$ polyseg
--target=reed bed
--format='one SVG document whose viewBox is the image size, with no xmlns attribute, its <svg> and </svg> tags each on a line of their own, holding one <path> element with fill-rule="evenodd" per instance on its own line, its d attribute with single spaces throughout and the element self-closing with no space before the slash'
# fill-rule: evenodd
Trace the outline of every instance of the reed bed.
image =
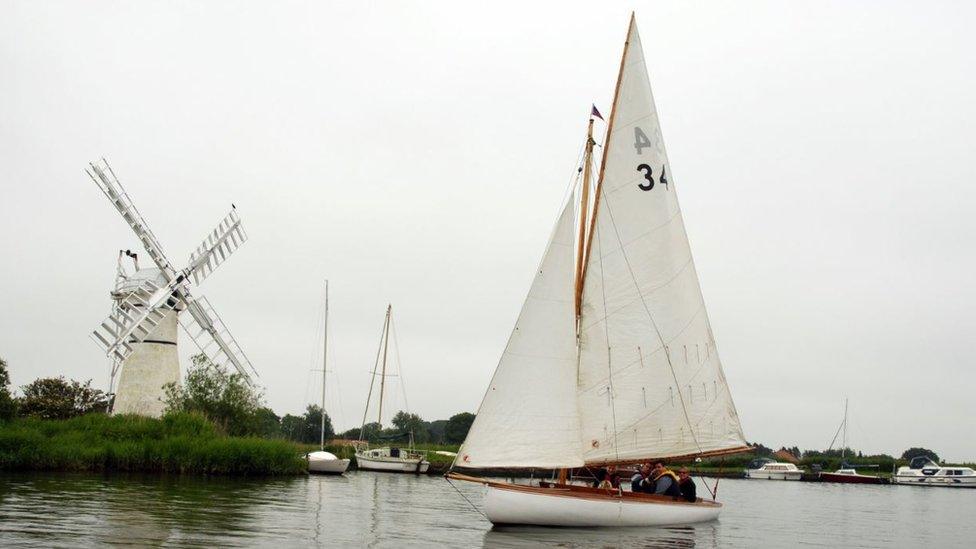
<svg viewBox="0 0 976 549">
<path fill-rule="evenodd" d="M 45 420 L 25 418 L 0 423 L 0 470 L 97 471 L 110 471 L 230 475 L 293 475 L 307 472 L 302 447 L 288 441 L 247 437 L 231 437 L 221 434 L 214 425 L 202 416 L 190 414 L 175 414 L 158 419 L 135 416 L 109 416 L 101 414 L 90 414 L 67 420 Z"/>
</svg>

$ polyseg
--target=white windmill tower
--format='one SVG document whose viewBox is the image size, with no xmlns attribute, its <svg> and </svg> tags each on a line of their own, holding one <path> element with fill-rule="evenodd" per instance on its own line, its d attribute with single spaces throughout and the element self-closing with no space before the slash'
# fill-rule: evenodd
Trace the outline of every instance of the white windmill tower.
<svg viewBox="0 0 976 549">
<path fill-rule="evenodd" d="M 213 364 L 223 366 L 230 364 L 250 383 L 256 372 L 238 344 L 206 298 L 190 296 L 190 281 L 197 285 L 231 255 L 247 238 L 234 207 L 191 255 L 187 267 L 177 271 L 166 257 L 158 241 L 104 159 L 88 166 L 87 172 L 139 238 L 156 268 L 140 268 L 135 254 L 127 251 L 121 252 L 115 290 L 111 294 L 114 302 L 112 314 L 93 331 L 93 338 L 113 362 L 112 379 L 120 372 L 112 413 L 131 413 L 153 416 L 160 416 L 164 409 L 164 384 L 180 382 L 180 369 L 177 348 L 178 323 Z M 122 267 L 122 252 L 134 259 L 136 271 L 129 276 Z"/>
</svg>

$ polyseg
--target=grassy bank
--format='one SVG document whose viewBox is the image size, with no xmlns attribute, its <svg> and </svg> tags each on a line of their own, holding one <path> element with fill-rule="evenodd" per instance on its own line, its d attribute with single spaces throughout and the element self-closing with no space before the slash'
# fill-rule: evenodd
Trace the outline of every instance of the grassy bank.
<svg viewBox="0 0 976 549">
<path fill-rule="evenodd" d="M 45 420 L 25 418 L 0 423 L 0 470 L 95 471 L 112 471 L 235 475 L 284 475 L 305 473 L 306 467 L 300 446 L 283 440 L 231 437 L 220 434 L 211 422 L 198 415 L 178 414 L 159 419 L 134 416 L 108 416 L 101 414 L 90 414 L 67 420 Z"/>
</svg>

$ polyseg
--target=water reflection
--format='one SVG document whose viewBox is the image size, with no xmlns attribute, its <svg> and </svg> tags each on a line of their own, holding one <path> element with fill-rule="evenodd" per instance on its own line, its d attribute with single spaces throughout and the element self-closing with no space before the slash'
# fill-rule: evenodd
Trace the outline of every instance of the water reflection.
<svg viewBox="0 0 976 549">
<path fill-rule="evenodd" d="M 695 527 L 667 528 L 633 528 L 577 529 L 518 527 L 505 527 L 492 529 L 485 533 L 482 545 L 487 548 L 520 548 L 546 546 L 554 546 L 567 548 L 588 547 L 619 547 L 683 549 L 700 547 L 709 548 L 718 546 L 714 534 L 715 524 Z"/>
<path fill-rule="evenodd" d="M 338 477 L 305 477 L 274 479 L 240 479 L 161 476 L 62 474 L 0 474 L 0 545 L 28 547 L 126 545 L 208 546 L 325 546 L 412 547 L 446 546 L 505 548 L 544 547 L 638 547 L 695 548 L 811 545 L 827 547 L 930 546 L 969 546 L 973 535 L 970 515 L 976 491 L 886 486 L 857 486 L 729 480 L 722 483 L 726 508 L 720 521 L 685 528 L 580 529 L 513 527 L 494 528 L 442 478 L 365 472 Z M 480 505 L 483 488 L 466 482 L 456 485 L 475 505 Z"/>
</svg>

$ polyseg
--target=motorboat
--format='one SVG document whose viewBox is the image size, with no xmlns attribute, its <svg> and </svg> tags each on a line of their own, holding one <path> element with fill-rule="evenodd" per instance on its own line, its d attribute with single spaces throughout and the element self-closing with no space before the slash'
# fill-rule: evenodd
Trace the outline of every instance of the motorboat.
<svg viewBox="0 0 976 549">
<path fill-rule="evenodd" d="M 376 471 L 408 473 L 427 473 L 430 463 L 426 459 L 424 453 L 412 450 L 395 447 L 384 447 L 375 449 L 363 448 L 356 451 L 356 460 L 358 469 Z"/>
<path fill-rule="evenodd" d="M 307 454 L 306 458 L 308 462 L 308 470 L 310 473 L 331 474 L 342 474 L 347 470 L 350 463 L 350 459 L 341 459 L 329 452 L 325 451 L 315 451 Z"/>
<path fill-rule="evenodd" d="M 912 459 L 908 466 L 899 467 L 893 478 L 894 483 L 901 484 L 923 486 L 935 486 L 965 488 L 976 488 L 976 471 L 970 467 L 948 466 L 941 466 L 925 456 L 919 456 Z"/>
<path fill-rule="evenodd" d="M 767 462 L 755 469 L 746 469 L 745 474 L 746 478 L 753 479 L 782 480 L 800 480 L 803 474 L 802 470 L 792 463 L 778 462 Z"/>
<path fill-rule="evenodd" d="M 841 468 L 833 472 L 821 472 L 819 475 L 820 480 L 826 482 L 865 484 L 882 484 L 884 481 L 880 477 L 872 475 L 866 475 L 860 474 L 853 468 Z"/>
</svg>

